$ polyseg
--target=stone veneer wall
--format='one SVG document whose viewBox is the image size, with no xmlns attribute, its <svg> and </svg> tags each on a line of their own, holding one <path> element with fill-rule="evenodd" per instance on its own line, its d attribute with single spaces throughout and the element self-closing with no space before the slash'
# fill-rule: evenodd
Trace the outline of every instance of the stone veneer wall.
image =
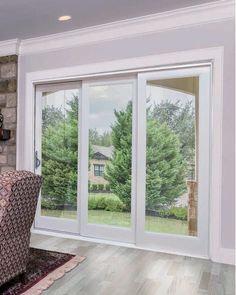
<svg viewBox="0 0 236 295">
<path fill-rule="evenodd" d="M 17 64 L 18 58 L 16 55 L 0 57 L 0 108 L 2 113 L 4 117 L 4 129 L 11 129 L 11 137 L 9 141 L 0 141 L 0 172 L 16 169 L 16 118 L 17 110 L 16 112 L 17 104 Z"/>
</svg>

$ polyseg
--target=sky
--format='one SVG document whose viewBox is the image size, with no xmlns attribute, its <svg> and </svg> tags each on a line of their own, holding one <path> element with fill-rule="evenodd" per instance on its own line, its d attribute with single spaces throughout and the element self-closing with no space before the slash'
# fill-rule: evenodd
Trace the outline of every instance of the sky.
<svg viewBox="0 0 236 295">
<path fill-rule="evenodd" d="M 98 85 L 90 86 L 89 91 L 89 128 L 97 130 L 99 134 L 103 134 L 105 132 L 109 132 L 116 119 L 114 113 L 115 108 L 118 111 L 125 110 L 128 102 L 133 99 L 133 85 L 129 83 L 118 84 Z M 192 100 L 194 104 L 194 96 L 186 93 L 152 85 L 147 85 L 146 92 L 146 97 L 150 99 L 149 106 L 159 103 L 164 100 L 168 100 L 174 103 L 180 100 L 184 103 Z M 70 100 L 75 95 L 79 95 L 79 89 L 75 89 L 73 90 L 67 90 L 55 92 L 43 97 L 43 106 L 52 106 L 59 108 L 63 111 L 66 105 L 66 100 Z"/>
<path fill-rule="evenodd" d="M 89 124 L 89 129 L 96 129 L 100 135 L 101 134 L 106 131 L 106 132 L 111 130 L 110 127 L 115 121 L 114 109 L 119 110 L 124 110 L 129 100 L 133 98 L 132 84 L 124 84 L 122 85 L 99 86 L 91 87 L 89 94 L 90 105 Z M 148 85 L 146 89 L 146 96 L 150 98 L 149 104 L 153 105 L 159 103 L 163 100 L 168 100 L 174 103 L 180 100 L 184 103 L 190 101 L 194 101 L 194 96 L 189 94 L 178 91 L 172 90 L 166 88 Z"/>
<path fill-rule="evenodd" d="M 90 88 L 89 95 L 89 128 L 97 130 L 99 134 L 111 131 L 110 127 L 116 120 L 114 112 L 115 108 L 118 111 L 125 109 L 129 101 L 133 99 L 133 87 L 131 83 L 127 84 L 118 84 L 99 86 L 94 86 Z"/>
</svg>

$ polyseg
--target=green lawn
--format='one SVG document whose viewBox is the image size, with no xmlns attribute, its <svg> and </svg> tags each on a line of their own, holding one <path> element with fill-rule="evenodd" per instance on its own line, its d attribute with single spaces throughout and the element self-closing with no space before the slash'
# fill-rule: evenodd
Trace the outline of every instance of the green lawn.
<svg viewBox="0 0 236 295">
<path fill-rule="evenodd" d="M 146 216 L 146 225 L 145 227 L 147 231 L 165 233 L 187 235 L 187 221 L 182 221 L 173 219 L 163 218 L 151 216 Z M 125 227 L 130 227 L 130 213 L 124 212 L 113 212 L 101 210 L 89 210 L 89 223 L 96 224 L 102 224 L 118 226 Z M 76 211 L 70 211 L 50 210 L 42 209 L 42 215 L 45 216 L 59 217 L 62 218 L 76 219 Z"/>
<path fill-rule="evenodd" d="M 126 227 L 130 227 L 131 224 L 130 213 L 124 212 L 113 212 L 101 210 L 89 210 L 88 213 L 88 217 L 89 223 L 96 224 L 96 223 L 101 224 L 111 225 L 118 226 Z"/>
<path fill-rule="evenodd" d="M 117 196 L 115 194 L 111 193 L 105 193 L 93 192 L 89 192 L 89 197 L 97 197 L 108 196 L 112 196 L 110 197 L 115 196 Z"/>
</svg>

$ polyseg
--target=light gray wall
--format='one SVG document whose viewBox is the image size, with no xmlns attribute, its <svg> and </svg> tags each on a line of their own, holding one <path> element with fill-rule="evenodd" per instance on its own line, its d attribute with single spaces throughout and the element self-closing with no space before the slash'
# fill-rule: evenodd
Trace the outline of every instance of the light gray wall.
<svg viewBox="0 0 236 295">
<path fill-rule="evenodd" d="M 223 150 L 222 154 L 223 160 L 222 183 L 222 204 L 221 208 L 222 218 L 221 236 L 222 242 L 222 247 L 229 248 L 234 248 L 234 235 L 235 231 L 234 224 L 234 195 L 234 134 L 234 104 L 235 90 L 234 83 L 235 79 L 234 66 L 234 21 L 223 21 L 225 22 L 196 26 L 183 29 L 174 30 L 127 39 L 105 42 L 101 44 L 97 44 L 42 54 L 20 57 L 20 77 L 19 84 L 20 116 L 24 116 L 25 76 L 27 72 L 78 65 L 96 62 L 109 61 L 118 59 L 179 51 L 219 46 L 224 46 L 224 94 L 223 117 Z M 19 126 L 22 133 L 21 136 L 28 136 L 23 134 L 23 126 Z"/>
</svg>

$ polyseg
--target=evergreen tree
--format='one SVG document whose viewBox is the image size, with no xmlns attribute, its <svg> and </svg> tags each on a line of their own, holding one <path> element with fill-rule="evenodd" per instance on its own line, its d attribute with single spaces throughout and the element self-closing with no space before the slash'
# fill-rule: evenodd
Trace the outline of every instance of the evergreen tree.
<svg viewBox="0 0 236 295">
<path fill-rule="evenodd" d="M 178 138 L 166 124 L 159 124 L 157 120 L 153 116 L 152 110 L 147 109 L 147 139 L 146 162 L 146 209 L 156 210 L 172 204 L 180 194 L 184 192 L 185 187 L 184 174 L 184 168 L 180 150 L 180 143 Z M 112 127 L 112 140 L 114 149 L 112 163 L 106 168 L 105 176 L 111 186 L 112 192 L 116 194 L 125 204 L 127 210 L 130 210 L 131 202 L 131 184 L 132 150 L 132 105 L 130 102 L 125 111 L 115 112 L 116 118 L 116 122 Z"/>
<path fill-rule="evenodd" d="M 54 207 L 59 207 L 68 204 L 72 206 L 76 206 L 77 200 L 77 174 L 78 142 L 78 98 L 74 97 L 68 104 L 68 107 L 65 113 L 64 118 L 59 121 L 52 118 L 48 120 L 50 123 L 44 131 L 42 141 L 42 173 L 44 180 L 42 190 L 43 202 L 49 204 L 50 200 Z"/>
<path fill-rule="evenodd" d="M 111 132 L 109 132 L 105 131 L 104 133 L 100 135 L 97 130 L 98 129 L 90 129 L 89 132 L 89 139 L 91 144 L 94 145 L 104 146 L 108 147 L 112 145 L 112 139 Z"/>
<path fill-rule="evenodd" d="M 147 148 L 146 153 L 146 209 L 155 210 L 171 205 L 185 190 L 184 173 L 184 167 L 180 151 L 180 145 L 178 136 L 174 134 L 166 124 L 160 124 L 154 119 L 149 118 L 147 122 L 147 140 L 146 144 Z"/>
<path fill-rule="evenodd" d="M 45 117 L 46 118 L 43 132 L 42 145 L 43 160 L 42 163 L 42 172 L 44 179 L 42 190 L 43 202 L 51 202 L 57 208 L 66 204 L 76 207 L 77 199 L 77 176 L 78 142 L 78 98 L 74 97 L 68 104 L 65 114 L 56 109 L 47 110 Z M 165 123 L 164 119 L 158 119 L 156 107 L 152 111 L 149 107 L 147 111 L 147 140 L 146 163 L 146 209 L 157 210 L 163 207 L 171 205 L 180 194 L 184 192 L 185 186 L 184 179 L 185 174 L 182 156 L 181 155 L 181 146 L 178 135 L 173 130 L 170 123 Z M 131 184 L 132 162 L 132 104 L 130 101 L 125 110 L 115 112 L 116 121 L 113 125 L 111 134 L 107 133 L 101 136 L 90 132 L 90 143 L 105 145 L 110 145 L 111 141 L 113 146 L 113 157 L 111 163 L 106 167 L 105 178 L 109 181 L 112 192 L 118 196 L 124 203 L 128 212 L 131 208 Z M 89 158 L 92 158 L 92 149 L 90 144 L 89 148 Z M 91 138 L 96 141 L 92 142 Z"/>
<path fill-rule="evenodd" d="M 61 110 L 62 109 L 57 108 L 53 106 L 46 106 L 42 111 L 42 131 L 44 132 L 48 126 L 52 125 L 56 125 L 59 122 L 63 120 L 63 114 Z"/>
<path fill-rule="evenodd" d="M 158 104 L 154 105 L 153 112 L 153 117 L 161 124 L 166 123 L 173 132 L 178 135 L 180 142 L 180 150 L 183 158 L 185 162 L 186 170 L 186 176 L 194 179 L 194 174 L 195 170 L 193 165 L 195 161 L 195 110 L 193 105 L 191 101 L 184 103 L 178 101 L 174 103 L 167 101 L 163 101 Z"/>
<path fill-rule="evenodd" d="M 115 111 L 116 121 L 112 128 L 112 144 L 114 149 L 113 154 L 113 158 L 111 164 L 106 167 L 105 176 L 106 180 L 108 180 L 110 184 L 112 192 L 118 196 L 122 200 L 126 206 L 126 210 L 130 211 L 131 207 L 131 177 L 132 155 L 132 104 L 130 101 L 127 106 L 125 111 Z"/>
</svg>

